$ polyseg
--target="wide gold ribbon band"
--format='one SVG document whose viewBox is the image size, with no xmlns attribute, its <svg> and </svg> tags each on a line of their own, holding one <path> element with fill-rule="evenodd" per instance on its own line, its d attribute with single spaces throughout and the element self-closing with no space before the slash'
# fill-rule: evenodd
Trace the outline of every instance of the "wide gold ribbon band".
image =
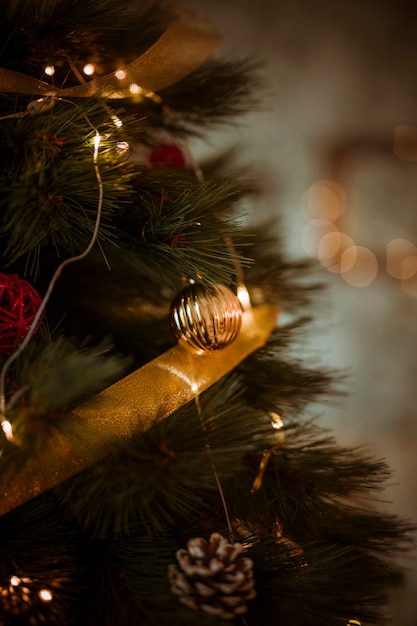
<svg viewBox="0 0 417 626">
<path fill-rule="evenodd" d="M 80 421 L 80 434 L 76 439 L 57 432 L 48 440 L 36 458 L 30 458 L 23 467 L 7 469 L 0 477 L 0 515 L 7 512 L 73 476 L 111 453 L 110 441 L 125 441 L 153 426 L 196 397 L 234 368 L 251 353 L 264 345 L 277 322 L 278 311 L 275 307 L 264 305 L 243 312 L 242 328 L 236 340 L 230 345 L 220 351 L 199 355 L 189 352 L 181 343 L 100 393 L 92 400 L 77 408 L 73 413 Z"/>
<path fill-rule="evenodd" d="M 18 72 L 0 68 L 0 92 L 7 92 L 41 96 L 64 97 L 87 97 L 124 98 L 132 96 L 132 86 L 151 92 L 159 91 L 174 84 L 202 65 L 218 48 L 220 41 L 219 35 L 211 25 L 193 12 L 186 10 L 180 10 L 177 17 L 160 37 L 146 52 L 129 64 L 112 73 L 97 78 L 83 84 L 62 89 Z"/>
</svg>

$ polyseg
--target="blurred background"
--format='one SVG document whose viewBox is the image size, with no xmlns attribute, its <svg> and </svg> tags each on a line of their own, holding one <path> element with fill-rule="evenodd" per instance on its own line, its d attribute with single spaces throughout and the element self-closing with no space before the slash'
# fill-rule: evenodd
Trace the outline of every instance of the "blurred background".
<svg viewBox="0 0 417 626">
<path fill-rule="evenodd" d="M 383 496 L 385 509 L 417 522 L 417 144 L 417 21 L 414 16 L 415 4 L 382 0 L 351 0 L 339 3 L 328 0 L 187 0 L 187 5 L 207 15 L 223 34 L 222 56 L 233 58 L 247 57 L 262 61 L 265 87 L 262 93 L 262 110 L 247 115 L 240 126 L 210 137 L 209 151 L 238 143 L 242 161 L 251 162 L 268 182 L 259 208 L 260 218 L 279 213 L 286 251 L 296 257 L 308 255 L 315 258 L 328 288 L 309 334 L 306 359 L 341 368 L 346 372 L 347 397 L 320 409 L 319 424 L 333 429 L 340 444 L 367 444 L 374 455 L 385 458 L 394 472 L 391 484 Z M 417 626 L 417 550 L 400 559 L 406 569 L 406 587 L 392 596 L 392 625 L 396 626 Z"/>
</svg>

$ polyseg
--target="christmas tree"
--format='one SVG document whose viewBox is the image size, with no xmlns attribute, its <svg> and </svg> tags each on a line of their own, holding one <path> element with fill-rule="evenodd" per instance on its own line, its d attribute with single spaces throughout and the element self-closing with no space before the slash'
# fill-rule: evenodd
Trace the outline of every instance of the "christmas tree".
<svg viewBox="0 0 417 626">
<path fill-rule="evenodd" d="M 0 25 L 1 247 L 0 290 L 0 344 L 1 486 L 0 625 L 181 625 L 234 623 L 243 626 L 337 626 L 384 623 L 389 589 L 402 581 L 392 558 L 408 541 L 409 525 L 371 503 L 389 475 L 387 465 L 360 449 L 341 448 L 331 435 L 304 417 L 304 408 L 336 390 L 332 374 L 319 365 L 314 370 L 292 356 L 292 345 L 305 325 L 307 308 L 316 292 L 308 262 L 288 260 L 268 223 L 250 227 L 245 216 L 260 189 L 250 170 L 233 166 L 233 154 L 220 154 L 199 164 L 190 147 L 194 138 L 209 138 L 212 130 L 235 120 L 256 102 L 257 71 L 249 61 L 228 61 L 215 54 L 220 42 L 217 31 L 201 17 L 170 2 L 138 0 L 6 0 Z M 292 313 L 290 323 L 281 322 L 281 311 Z"/>
</svg>

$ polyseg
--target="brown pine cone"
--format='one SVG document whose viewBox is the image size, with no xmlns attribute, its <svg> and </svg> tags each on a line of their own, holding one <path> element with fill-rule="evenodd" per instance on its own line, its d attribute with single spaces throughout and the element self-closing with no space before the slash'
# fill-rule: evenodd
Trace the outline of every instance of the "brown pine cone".
<svg viewBox="0 0 417 626">
<path fill-rule="evenodd" d="M 171 585 L 172 592 L 179 597 L 180 602 L 192 609 L 199 610 L 224 620 L 230 620 L 247 612 L 247 601 L 253 599 L 256 595 L 254 585 L 252 560 L 246 557 L 239 556 L 244 548 L 240 543 L 230 544 L 221 534 L 213 533 L 208 543 L 204 538 L 195 538 L 187 541 L 187 549 L 181 549 L 176 552 L 178 565 L 172 564 L 168 566 L 168 575 Z"/>
</svg>

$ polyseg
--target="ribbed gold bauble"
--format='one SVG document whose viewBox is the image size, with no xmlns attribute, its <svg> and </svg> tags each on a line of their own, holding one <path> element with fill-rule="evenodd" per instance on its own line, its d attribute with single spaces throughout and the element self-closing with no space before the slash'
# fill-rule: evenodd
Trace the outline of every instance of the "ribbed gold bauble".
<svg viewBox="0 0 417 626">
<path fill-rule="evenodd" d="M 229 289 L 223 285 L 219 284 L 208 286 L 200 284 L 191 284 L 181 291 L 172 302 L 170 313 L 170 324 L 176 338 L 192 351 L 199 353 L 210 352 L 221 349 L 233 342 L 240 330 L 242 318 L 242 311 L 240 303 L 236 295 Z"/>
</svg>

